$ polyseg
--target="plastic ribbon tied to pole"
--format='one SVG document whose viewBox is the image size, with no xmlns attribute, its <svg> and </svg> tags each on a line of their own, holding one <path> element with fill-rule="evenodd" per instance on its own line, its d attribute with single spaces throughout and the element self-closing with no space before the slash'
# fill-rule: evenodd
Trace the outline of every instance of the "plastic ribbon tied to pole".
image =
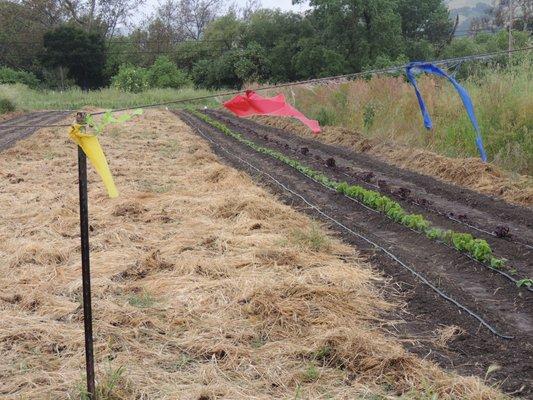
<svg viewBox="0 0 533 400">
<path fill-rule="evenodd" d="M 250 90 L 243 95 L 238 95 L 232 99 L 224 103 L 224 107 L 231 111 L 236 115 L 240 117 L 245 117 L 255 115 L 284 116 L 296 118 L 306 125 L 315 133 L 319 133 L 321 130 L 318 121 L 309 119 L 299 111 L 286 102 L 284 95 L 280 94 L 271 98 L 265 98 Z"/>
<path fill-rule="evenodd" d="M 430 63 L 420 62 L 412 62 L 406 68 L 406 74 L 408 79 L 413 86 L 420 106 L 424 121 L 425 126 L 428 130 L 432 129 L 432 121 L 422 96 L 418 88 L 416 78 L 415 80 L 414 72 L 419 71 L 428 73 L 443 77 L 449 80 L 453 85 L 457 91 L 463 103 L 472 124 L 476 132 L 476 143 L 481 159 L 485 162 L 488 160 L 484 148 L 481 132 L 474 110 L 472 101 L 466 89 L 459 84 L 455 79 L 447 74 L 440 68 Z"/>
<path fill-rule="evenodd" d="M 104 153 L 99 143 L 97 136 L 81 132 L 81 125 L 76 124 L 71 126 L 69 136 L 77 145 L 81 147 L 83 151 L 101 178 L 105 186 L 110 198 L 114 198 L 118 197 L 118 191 L 116 187 Z"/>
</svg>

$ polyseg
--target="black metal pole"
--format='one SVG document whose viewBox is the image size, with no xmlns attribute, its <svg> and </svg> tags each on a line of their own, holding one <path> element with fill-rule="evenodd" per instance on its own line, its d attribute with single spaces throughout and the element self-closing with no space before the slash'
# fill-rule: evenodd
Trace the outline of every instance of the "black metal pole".
<svg viewBox="0 0 533 400">
<path fill-rule="evenodd" d="M 81 147 L 78 146 L 78 164 L 79 186 L 80 222 L 81 246 L 82 274 L 83 294 L 84 325 L 85 339 L 86 372 L 87 376 L 87 390 L 90 400 L 96 400 L 94 362 L 93 343 L 92 320 L 91 292 L 90 275 L 90 260 L 89 237 L 88 206 L 87 181 L 87 161 L 86 156 Z"/>
</svg>

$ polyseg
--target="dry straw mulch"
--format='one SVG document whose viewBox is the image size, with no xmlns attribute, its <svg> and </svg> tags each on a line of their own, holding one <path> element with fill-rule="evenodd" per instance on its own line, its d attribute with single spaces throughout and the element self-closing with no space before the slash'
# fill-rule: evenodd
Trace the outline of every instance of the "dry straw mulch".
<svg viewBox="0 0 533 400">
<path fill-rule="evenodd" d="M 14 111 L 16 112 L 10 112 L 2 114 L 0 114 L 0 123 L 7 121 L 10 119 L 23 115 L 25 113 L 18 111 Z"/>
<path fill-rule="evenodd" d="M 462 186 L 481 193 L 499 197 L 508 202 L 529 207 L 533 206 L 533 181 L 531 177 L 508 173 L 502 170 L 493 164 L 483 162 L 478 158 L 453 158 L 440 155 L 427 150 L 413 148 L 397 143 L 386 142 L 378 139 L 370 139 L 355 131 L 346 128 L 330 126 L 325 126 L 317 139 L 329 144 L 345 146 L 359 152 L 368 153 L 399 167 L 435 177 L 443 181 Z M 289 119 L 285 119 L 266 117 L 256 117 L 257 122 L 287 130 L 304 137 L 314 137 L 308 128 Z"/>
<path fill-rule="evenodd" d="M 393 305 L 384 301 L 376 288 L 385 283 L 352 251 L 307 218 L 281 203 L 241 173 L 219 163 L 206 144 L 193 135 L 183 123 L 166 111 L 151 111 L 122 127 L 113 128 L 101 138 L 122 197 L 110 201 L 92 169 L 90 173 L 90 210 L 94 313 L 100 399 L 364 399 L 380 393 L 389 399 L 402 394 L 407 398 L 429 398 L 433 392 L 444 398 L 495 399 L 501 395 L 474 378 L 459 377 L 405 352 L 398 341 L 384 332 L 388 325 L 380 316 Z M 0 288 L 0 397 L 4 399 L 80 399 L 84 367 L 76 172 L 76 151 L 64 130 L 43 130 L 0 155 Z"/>
</svg>

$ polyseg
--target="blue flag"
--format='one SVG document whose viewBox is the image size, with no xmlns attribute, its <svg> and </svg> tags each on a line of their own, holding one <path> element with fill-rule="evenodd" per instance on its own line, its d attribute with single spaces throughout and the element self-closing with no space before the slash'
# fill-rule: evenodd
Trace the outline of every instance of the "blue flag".
<svg viewBox="0 0 533 400">
<path fill-rule="evenodd" d="M 447 74 L 441 69 L 431 63 L 421 62 L 411 62 L 406 68 L 407 78 L 414 87 L 423 117 L 425 126 L 428 130 L 432 128 L 432 121 L 421 94 L 418 88 L 416 80 L 413 73 L 413 70 L 417 70 L 446 78 L 453 84 L 459 94 L 476 133 L 476 143 L 481 159 L 485 162 L 487 161 L 487 157 L 484 148 L 480 129 L 476 118 L 472 101 L 466 89 L 459 84 L 455 79 Z"/>
</svg>

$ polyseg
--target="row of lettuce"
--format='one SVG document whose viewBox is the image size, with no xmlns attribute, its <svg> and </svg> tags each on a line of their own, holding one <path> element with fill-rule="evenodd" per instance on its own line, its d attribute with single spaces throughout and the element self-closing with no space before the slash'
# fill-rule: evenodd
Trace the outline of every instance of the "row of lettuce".
<svg viewBox="0 0 533 400">
<path fill-rule="evenodd" d="M 268 155 L 290 166 L 310 178 L 329 188 L 333 189 L 342 194 L 358 201 L 372 209 L 385 214 L 392 220 L 425 235 L 431 239 L 443 242 L 468 255 L 494 269 L 501 269 L 507 260 L 495 257 L 489 244 L 483 239 L 474 238 L 471 234 L 455 232 L 434 227 L 424 216 L 416 214 L 410 214 L 398 203 L 378 192 L 366 189 L 360 186 L 336 181 L 290 157 L 270 148 L 264 147 L 244 137 L 239 133 L 233 131 L 222 123 L 196 110 L 189 110 L 196 116 L 219 130 L 260 153 Z"/>
</svg>

